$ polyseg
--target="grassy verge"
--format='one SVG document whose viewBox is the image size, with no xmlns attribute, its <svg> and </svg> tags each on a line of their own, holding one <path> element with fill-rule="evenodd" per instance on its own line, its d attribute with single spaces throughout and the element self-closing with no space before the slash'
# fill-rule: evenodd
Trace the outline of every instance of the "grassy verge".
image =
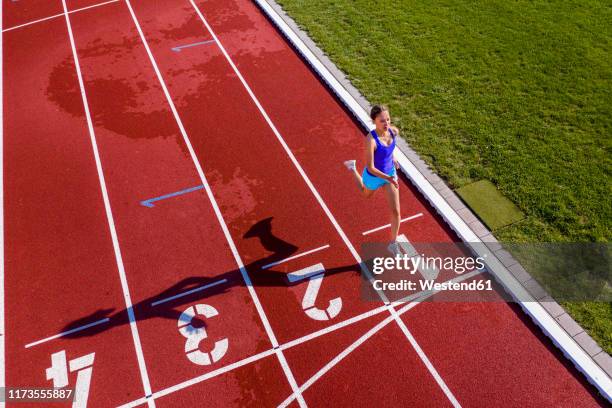
<svg viewBox="0 0 612 408">
<path fill-rule="evenodd" d="M 611 237 L 611 202 L 612 90 L 611 33 L 612 7 L 610 3 L 590 0 L 561 2 L 484 0 L 479 2 L 460 0 L 435 1 L 345 0 L 277 0 L 284 8 L 310 35 L 369 100 L 389 105 L 393 120 L 409 143 L 454 189 L 480 179 L 489 180 L 526 214 L 524 220 L 496 231 L 499 241 L 528 242 L 609 242 Z M 608 303 L 583 302 L 563 304 L 577 321 L 584 326 L 608 353 L 612 353 L 612 306 Z"/>
</svg>

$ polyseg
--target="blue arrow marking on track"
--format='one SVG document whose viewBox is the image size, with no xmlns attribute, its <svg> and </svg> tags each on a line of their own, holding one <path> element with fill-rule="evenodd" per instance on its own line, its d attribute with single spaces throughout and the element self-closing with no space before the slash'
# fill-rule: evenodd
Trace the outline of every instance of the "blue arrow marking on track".
<svg viewBox="0 0 612 408">
<path fill-rule="evenodd" d="M 203 184 L 198 186 L 194 187 L 183 190 L 165 195 L 150 199 L 143 201 L 140 202 L 140 204 L 146 207 L 152 208 L 154 207 L 153 202 L 154 202 L 181 195 L 185 194 L 205 188 Z"/>
<path fill-rule="evenodd" d="M 194 46 L 206 44 L 214 42 L 214 40 L 206 40 L 208 41 L 204 41 L 186 45 L 180 46 L 175 47 L 171 48 L 172 51 L 179 52 L 184 48 L 194 47 Z"/>
</svg>

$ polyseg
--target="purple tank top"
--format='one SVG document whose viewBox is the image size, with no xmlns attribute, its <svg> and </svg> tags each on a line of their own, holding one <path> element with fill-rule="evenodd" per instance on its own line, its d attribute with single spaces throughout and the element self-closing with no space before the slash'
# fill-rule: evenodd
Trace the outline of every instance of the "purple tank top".
<svg viewBox="0 0 612 408">
<path fill-rule="evenodd" d="M 394 167 L 393 158 L 393 151 L 395 147 L 395 135 L 391 129 L 388 130 L 392 137 L 392 143 L 388 146 L 385 145 L 380 141 L 375 129 L 374 129 L 370 132 L 377 146 L 374 152 L 374 167 L 386 174 L 390 173 Z"/>
</svg>

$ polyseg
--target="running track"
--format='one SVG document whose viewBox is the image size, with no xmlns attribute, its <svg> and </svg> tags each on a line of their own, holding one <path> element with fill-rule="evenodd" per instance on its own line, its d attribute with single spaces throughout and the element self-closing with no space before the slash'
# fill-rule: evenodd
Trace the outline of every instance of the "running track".
<svg viewBox="0 0 612 408">
<path fill-rule="evenodd" d="M 388 221 L 383 194 L 367 201 L 360 197 L 341 162 L 359 155 L 363 132 L 251 2 L 218 0 L 113 1 L 94 7 L 100 0 L 3 0 L 4 157 L 6 384 L 12 386 L 78 385 L 80 402 L 93 406 L 279 406 L 515 406 L 586 407 L 603 405 L 590 387 L 518 308 L 506 303 L 426 303 L 390 306 L 361 300 L 360 245 L 386 239 L 387 229 L 363 235 Z M 458 240 L 407 181 L 401 180 L 402 217 L 416 216 L 402 224 L 401 232 L 413 242 L 453 242 Z M 286 274 L 321 263 L 326 271 L 315 301 L 325 320 L 313 320 L 302 305 L 310 280 L 289 284 Z M 142 205 L 144 201 L 203 185 L 194 190 Z M 195 310 L 202 314 L 187 325 Z"/>
</svg>

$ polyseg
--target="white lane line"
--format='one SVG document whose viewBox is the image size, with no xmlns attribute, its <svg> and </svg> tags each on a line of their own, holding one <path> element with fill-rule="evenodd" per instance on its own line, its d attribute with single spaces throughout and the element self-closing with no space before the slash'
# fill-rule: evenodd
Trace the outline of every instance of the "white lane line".
<svg viewBox="0 0 612 408">
<path fill-rule="evenodd" d="M 369 281 L 373 281 L 371 273 L 363 263 L 360 256 L 335 218 L 327 206 L 291 150 L 259 101 L 241 73 L 225 49 L 193 0 L 190 1 L 192 5 L 219 47 L 231 67 L 265 120 L 290 159 L 308 186 L 332 224 L 359 265 L 362 271 Z M 457 408 L 460 406 L 454 396 L 433 367 L 427 359 L 423 359 L 423 363 L 427 366 L 435 380 L 437 381 L 451 403 Z M 385 295 L 380 291 L 376 291 L 384 302 L 410 343 L 413 345 L 412 336 L 403 322 L 397 315 L 395 310 Z M 301 405 L 302 397 L 298 393 L 298 400 Z"/>
<path fill-rule="evenodd" d="M 227 279 L 221 279 L 221 280 L 213 282 L 209 284 L 205 285 L 183 292 L 176 295 L 165 298 L 158 301 L 152 302 L 151 305 L 153 307 L 170 301 L 179 298 L 216 286 L 227 282 Z"/>
<path fill-rule="evenodd" d="M 387 224 L 382 226 L 366 231 L 361 234 L 364 235 L 364 236 L 383 229 L 388 228 L 392 225 L 391 224 Z M 404 222 L 418 218 L 423 216 L 423 214 L 422 213 L 418 213 L 414 215 L 400 220 L 400 224 Z"/>
<path fill-rule="evenodd" d="M 330 361 L 314 375 L 305 382 L 299 389 L 302 393 L 336 365 L 368 339 L 381 330 L 395 319 L 395 315 L 391 315 L 376 325 Z M 440 291 L 431 291 L 429 292 L 421 292 L 414 295 L 420 295 L 418 299 L 407 304 L 396 311 L 398 317 L 420 304 L 427 298 L 432 296 Z M 410 332 L 408 332 L 409 339 L 418 355 L 422 359 L 429 370 L 434 372 L 439 376 L 431 364 L 429 360 Z M 477 270 L 446 281 L 448 282 L 460 282 L 482 273 L 484 271 Z M 292 395 L 279 405 L 279 408 L 288 406 L 296 397 Z M 452 401 L 454 406 L 459 406 L 458 400 Z M 398 305 L 403 303 L 401 300 L 393 303 Z M 451 392 L 447 389 L 443 390 L 447 394 Z M 440 377 L 438 383 L 444 384 Z M 371 312 L 377 311 L 382 308 L 380 308 Z"/>
<path fill-rule="evenodd" d="M 311 250 L 300 253 L 284 259 L 264 265 L 262 268 L 264 270 L 269 268 L 286 262 L 292 260 L 311 254 L 315 252 L 329 248 L 331 246 L 328 244 Z"/>
<path fill-rule="evenodd" d="M 108 322 L 111 318 L 104 318 L 73 329 L 63 332 L 57 334 L 25 345 L 25 348 L 29 348 L 46 342 L 84 330 L 89 328 L 95 326 Z"/>
<path fill-rule="evenodd" d="M 191 379 L 156 392 L 151 396 L 154 398 L 159 398 L 194 385 L 227 372 L 275 354 L 275 349 L 270 349 L 265 351 L 215 370 Z M 120 406 L 119 408 L 135 407 L 144 403 L 146 399 L 143 397 Z"/>
<path fill-rule="evenodd" d="M 136 352 L 142 382 L 145 395 L 151 395 L 151 387 L 138 331 L 128 284 L 111 207 L 99 153 L 94 129 L 88 103 L 76 47 L 71 25 L 69 14 L 67 9 L 66 0 L 62 0 L 67 28 L 73 56 L 88 128 L 94 156 L 106 214 L 113 245 L 117 266 L 122 288 L 125 303 L 128 314 L 132 336 Z M 149 401 L 149 407 L 155 407 L 154 400 Z"/>
<path fill-rule="evenodd" d="M 19 25 L 7 28 L 2 30 L 2 32 L 6 32 L 38 23 L 59 17 L 65 16 L 63 13 L 58 14 L 43 18 L 26 23 Z M 85 7 L 69 11 L 67 12 L 70 14 L 81 11 L 113 3 L 119 2 L 121 0 L 112 0 L 104 2 Z"/>
<path fill-rule="evenodd" d="M 3 157 L 4 153 L 3 146 L 3 131 L 4 127 L 3 114 L 3 103 L 4 97 L 0 97 L 0 102 L 0 387 L 5 387 L 5 339 L 6 335 L 5 328 L 5 288 L 4 283 L 5 275 L 4 226 L 4 190 Z M 3 91 L 3 34 L 0 37 L 0 95 L 4 96 Z M 0 33 L 2 29 L 3 13 L 3 7 L 0 5 Z M 1 402 L 0 407 L 4 407 L 5 403 Z"/>
<path fill-rule="evenodd" d="M 291 387 L 297 393 L 297 383 L 284 357 L 282 351 L 278 348 L 278 342 L 252 283 L 251 279 L 238 252 L 237 248 L 227 226 L 198 159 L 170 94 L 146 39 L 129 0 L 125 1 L 150 60 L 174 117 L 198 174 L 201 180 L 214 211 L 220 225 L 249 292 L 255 305 L 271 343 L 275 349 L 275 353 L 281 365 Z M 306 404 L 301 395 L 297 395 L 300 406 L 305 407 Z M 209 30 L 218 45 L 219 43 L 215 35 Z M 193 7 L 197 9 L 194 3 L 192 2 Z"/>
</svg>

